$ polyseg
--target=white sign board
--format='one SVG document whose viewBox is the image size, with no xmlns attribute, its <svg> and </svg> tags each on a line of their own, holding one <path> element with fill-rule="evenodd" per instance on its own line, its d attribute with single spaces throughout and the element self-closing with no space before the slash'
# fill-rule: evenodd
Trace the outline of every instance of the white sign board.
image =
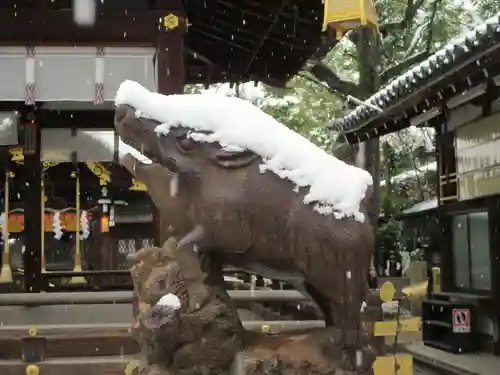
<svg viewBox="0 0 500 375">
<path fill-rule="evenodd" d="M 470 309 L 452 309 L 453 333 L 471 333 L 470 313 Z"/>
</svg>

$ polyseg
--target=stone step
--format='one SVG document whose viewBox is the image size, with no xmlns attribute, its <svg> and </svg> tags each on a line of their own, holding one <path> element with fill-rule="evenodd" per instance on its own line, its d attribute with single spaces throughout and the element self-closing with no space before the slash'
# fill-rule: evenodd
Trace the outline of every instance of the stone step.
<svg viewBox="0 0 500 375">
<path fill-rule="evenodd" d="M 131 336 L 130 323 L 98 323 L 94 324 L 70 324 L 30 325 L 0 326 L 0 358 L 7 359 L 24 359 L 29 362 L 41 362 L 47 359 L 62 357 L 84 357 L 88 356 L 129 355 L 139 353 L 139 346 Z M 243 320 L 243 326 L 248 331 L 258 331 L 265 330 L 271 332 L 288 332 L 307 329 L 319 328 L 324 326 L 324 321 L 277 321 Z"/>
<path fill-rule="evenodd" d="M 20 360 L 0 360 L 0 374 L 5 375 L 20 375 L 29 374 L 52 375 L 124 375 L 126 367 L 137 359 L 133 356 L 127 356 L 104 356 L 92 357 L 60 358 L 49 359 L 42 363 L 28 364 Z M 136 371 L 131 374 L 136 374 Z"/>
<path fill-rule="evenodd" d="M 112 324 L 68 324 L 33 326 L 0 326 L 0 358 L 7 359 L 18 359 L 25 358 L 29 361 L 37 362 L 59 357 L 75 357 L 121 355 L 129 355 L 137 353 L 139 349 L 138 345 L 131 335 L 130 330 L 130 323 L 116 323 Z"/>
</svg>

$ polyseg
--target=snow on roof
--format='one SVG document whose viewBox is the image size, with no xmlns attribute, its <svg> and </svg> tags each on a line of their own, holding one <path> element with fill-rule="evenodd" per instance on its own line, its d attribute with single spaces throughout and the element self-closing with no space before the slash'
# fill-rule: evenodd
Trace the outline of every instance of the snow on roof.
<svg viewBox="0 0 500 375">
<path fill-rule="evenodd" d="M 438 205 L 437 198 L 435 197 L 428 200 L 420 202 L 405 210 L 402 211 L 403 215 L 406 215 L 420 212 L 424 212 L 432 209 L 437 208 Z"/>
<path fill-rule="evenodd" d="M 500 12 L 463 35 L 451 41 L 427 59 L 416 65 L 403 74 L 399 76 L 383 88 L 369 98 L 343 118 L 334 120 L 330 127 L 348 132 L 355 131 L 381 114 L 374 108 L 386 109 L 419 88 L 424 84 L 428 84 L 431 77 L 439 77 L 445 69 L 450 69 L 461 61 L 464 56 L 485 48 L 488 43 L 494 43 L 496 37 L 493 35 L 500 33 Z"/>
<path fill-rule="evenodd" d="M 418 176 L 420 177 L 424 175 L 428 172 L 433 172 L 437 171 L 437 165 L 436 160 L 423 165 L 416 167 L 416 169 L 407 170 L 391 178 L 391 183 L 399 183 L 404 182 L 410 179 L 416 178 Z M 386 180 L 380 182 L 380 186 L 385 186 Z"/>
<path fill-rule="evenodd" d="M 116 105 L 127 104 L 135 108 L 141 113 L 162 123 L 156 130 L 159 135 L 167 135 L 172 127 L 181 126 L 193 129 L 189 137 L 200 142 L 218 142 L 221 146 L 250 150 L 261 156 L 264 162 L 261 166 L 261 172 L 272 171 L 281 178 L 291 180 L 296 186 L 294 190 L 298 192 L 298 187 L 309 187 L 308 191 L 304 198 L 305 205 L 315 202 L 314 209 L 323 215 L 332 214 L 337 218 L 352 217 L 359 221 L 364 221 L 364 216 L 360 211 L 360 202 L 365 196 L 368 187 L 373 183 L 371 175 L 365 170 L 349 165 L 330 155 L 297 133 L 287 127 L 249 102 L 238 98 L 232 97 L 192 94 L 166 96 L 151 92 L 138 83 L 128 80 L 121 84 L 115 100 Z M 211 134 L 200 133 L 195 131 L 207 131 Z"/>
</svg>

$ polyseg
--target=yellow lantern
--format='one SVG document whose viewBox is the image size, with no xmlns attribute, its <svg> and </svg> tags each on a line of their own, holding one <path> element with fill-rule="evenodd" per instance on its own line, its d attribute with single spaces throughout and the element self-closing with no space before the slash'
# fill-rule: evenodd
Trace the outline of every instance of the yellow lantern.
<svg viewBox="0 0 500 375">
<path fill-rule="evenodd" d="M 108 233 L 109 231 L 109 220 L 108 216 L 105 215 L 101 217 L 101 233 Z"/>
<path fill-rule="evenodd" d="M 345 32 L 367 26 L 378 28 L 378 16 L 376 12 L 373 0 L 324 0 L 324 13 L 323 32 L 328 28 L 334 29 L 336 32 L 337 39 L 340 39 Z"/>
</svg>

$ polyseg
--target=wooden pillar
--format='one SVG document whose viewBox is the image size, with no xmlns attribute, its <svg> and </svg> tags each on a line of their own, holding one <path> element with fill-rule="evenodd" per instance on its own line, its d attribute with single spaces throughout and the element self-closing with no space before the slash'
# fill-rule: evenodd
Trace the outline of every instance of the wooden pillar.
<svg viewBox="0 0 500 375">
<path fill-rule="evenodd" d="M 491 291 L 493 299 L 492 304 L 493 309 L 492 314 L 496 319 L 495 324 L 497 325 L 497 329 L 500 329 L 500 274 L 498 271 L 500 268 L 500 198 L 493 198 L 491 201 L 488 214 L 489 214 L 490 232 L 490 263 Z M 500 355 L 500 338 L 496 336 L 493 348 L 494 350 L 494 354 L 498 356 Z"/>
<path fill-rule="evenodd" d="M 25 125 L 24 148 L 24 170 L 25 182 L 24 223 L 25 251 L 24 254 L 24 279 L 26 292 L 37 293 L 42 290 L 42 237 L 41 232 L 42 228 L 41 211 L 41 171 L 40 148 L 40 128 L 34 112 L 27 113 Z"/>
<path fill-rule="evenodd" d="M 186 72 L 184 60 L 184 38 L 186 30 L 186 19 L 183 10 L 182 0 L 172 1 L 172 10 L 165 10 L 165 14 L 161 21 L 160 30 L 157 39 L 157 54 L 156 56 L 158 81 L 158 92 L 165 95 L 172 94 L 182 94 L 184 90 Z M 168 218 L 162 216 L 152 203 L 155 229 L 155 244 L 161 246 L 167 239 Z"/>
</svg>

